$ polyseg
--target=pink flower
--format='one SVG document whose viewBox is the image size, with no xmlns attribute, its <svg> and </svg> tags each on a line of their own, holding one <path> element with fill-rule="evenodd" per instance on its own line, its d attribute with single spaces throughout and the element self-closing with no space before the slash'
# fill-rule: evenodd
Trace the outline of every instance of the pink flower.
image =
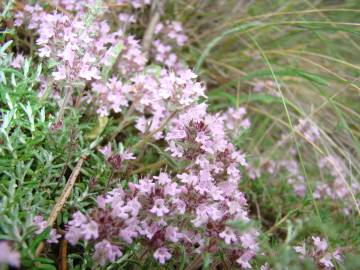
<svg viewBox="0 0 360 270">
<path fill-rule="evenodd" d="M 138 232 L 132 227 L 128 227 L 120 231 L 119 235 L 126 243 L 131 244 L 133 242 L 133 238 L 136 238 L 138 236 Z"/>
<path fill-rule="evenodd" d="M 90 67 L 86 65 L 83 65 L 80 71 L 79 76 L 81 78 L 83 78 L 87 80 L 97 79 L 97 80 L 101 78 L 99 74 L 99 70 L 98 69 L 94 67 Z"/>
<path fill-rule="evenodd" d="M 81 225 L 82 233 L 85 240 L 96 239 L 97 239 L 99 235 L 98 234 L 98 224 L 94 221 L 91 220 L 90 222 L 86 223 Z"/>
<path fill-rule="evenodd" d="M 242 245 L 245 248 L 253 251 L 257 251 L 258 249 L 258 244 L 256 242 L 255 235 L 251 233 L 244 233 L 240 238 Z"/>
<path fill-rule="evenodd" d="M 37 227 L 37 231 L 34 233 L 39 234 L 40 234 L 48 227 L 47 223 L 43 218 L 42 216 L 38 215 L 33 218 L 33 222 L 36 226 Z"/>
<path fill-rule="evenodd" d="M 22 67 L 25 61 L 25 59 L 23 55 L 22 54 L 18 54 L 12 61 L 10 64 L 11 67 L 19 69 Z"/>
<path fill-rule="evenodd" d="M 134 198 L 128 202 L 124 208 L 124 209 L 126 212 L 130 212 L 133 217 L 137 216 L 139 212 L 142 207 L 142 206 L 139 202 L 137 197 Z"/>
<path fill-rule="evenodd" d="M 53 72 L 52 75 L 56 81 L 58 81 L 66 79 L 66 70 L 64 66 L 60 66 L 57 71 Z"/>
<path fill-rule="evenodd" d="M 115 217 L 126 220 L 129 217 L 128 212 L 128 208 L 124 206 L 123 205 L 123 201 L 120 202 L 122 203 L 117 204 L 113 203 L 112 206 L 112 216 Z"/>
<path fill-rule="evenodd" d="M 77 227 L 74 227 L 70 226 L 65 235 L 65 239 L 69 241 L 72 245 L 75 245 L 83 236 L 82 231 L 83 233 L 83 230 Z"/>
<path fill-rule="evenodd" d="M 335 260 L 339 262 L 342 261 L 341 254 L 341 253 L 340 249 L 336 249 L 332 254 L 332 256 Z"/>
<path fill-rule="evenodd" d="M 183 191 L 179 188 L 178 187 L 177 183 L 171 182 L 173 183 L 169 183 L 165 185 L 164 190 L 164 195 L 165 195 L 169 196 L 174 197 L 181 193 Z"/>
<path fill-rule="evenodd" d="M 268 263 L 266 263 L 260 267 L 260 270 L 271 270 Z"/>
<path fill-rule="evenodd" d="M 165 201 L 162 199 L 156 199 L 153 206 L 150 210 L 151 213 L 155 214 L 160 217 L 164 216 L 165 214 L 169 213 L 169 209 L 165 206 Z"/>
<path fill-rule="evenodd" d="M 111 144 L 112 143 L 108 143 L 108 144 L 104 146 L 99 148 L 99 151 L 103 154 L 106 159 L 107 159 L 112 155 Z"/>
<path fill-rule="evenodd" d="M 312 238 L 314 243 L 314 245 L 318 251 L 326 251 L 326 250 L 328 246 L 327 242 L 325 241 L 327 240 L 322 240 L 320 239 L 322 238 L 318 237 L 313 236 Z"/>
<path fill-rule="evenodd" d="M 178 242 L 183 236 L 183 234 L 178 232 L 178 228 L 177 227 L 169 226 L 166 228 L 165 237 L 166 239 L 174 243 Z"/>
<path fill-rule="evenodd" d="M 222 231 L 219 235 L 223 240 L 224 238 L 225 243 L 229 245 L 232 243 L 233 243 L 237 242 L 237 238 L 233 230 L 228 227 L 226 227 L 224 231 Z"/>
<path fill-rule="evenodd" d="M 84 215 L 79 211 L 75 212 L 72 216 L 72 219 L 68 224 L 75 227 L 79 227 L 87 222 L 87 219 L 85 215 Z"/>
<path fill-rule="evenodd" d="M 248 252 L 245 252 L 242 256 L 237 259 L 236 261 L 241 267 L 245 269 L 249 269 L 252 268 L 249 262 L 250 260 L 253 256 L 253 254 Z"/>
<path fill-rule="evenodd" d="M 128 150 L 126 150 L 120 154 L 122 160 L 132 160 L 136 159 L 133 153 L 132 153 Z"/>
<path fill-rule="evenodd" d="M 140 181 L 139 179 L 139 184 L 135 184 L 134 186 L 136 187 L 141 194 L 148 194 L 148 195 L 152 193 L 155 186 L 154 182 L 153 184 L 149 179 L 141 179 Z"/>
<path fill-rule="evenodd" d="M 51 53 L 51 51 L 50 47 L 46 46 L 42 47 L 39 50 L 39 56 L 43 58 L 44 57 L 50 57 Z"/>
<path fill-rule="evenodd" d="M 175 198 L 172 199 L 172 203 L 175 207 L 175 211 L 173 212 L 175 212 L 182 215 L 185 213 L 186 209 L 186 203 L 182 200 L 177 198 L 173 199 Z"/>
<path fill-rule="evenodd" d="M 113 262 L 114 262 L 117 258 L 122 256 L 122 252 L 121 251 L 117 246 L 113 245 L 109 242 L 106 240 L 102 240 L 102 241 L 96 244 L 95 247 L 95 252 L 93 256 L 93 258 L 99 265 L 104 266 L 108 261 Z"/>
<path fill-rule="evenodd" d="M 121 13 L 118 15 L 119 21 L 127 23 L 132 23 L 136 22 L 135 16 L 125 13 Z"/>
<path fill-rule="evenodd" d="M 59 242 L 58 239 L 61 238 L 61 235 L 57 233 L 56 229 L 51 229 L 49 235 L 48 240 L 47 238 L 47 243 L 53 244 L 51 243 L 57 243 Z"/>
<path fill-rule="evenodd" d="M 33 218 L 33 222 L 37 228 L 36 234 L 41 234 L 48 226 L 48 225 L 47 221 L 44 220 L 42 216 L 38 215 Z M 61 236 L 59 233 L 58 235 L 56 229 L 51 229 L 48 237 L 47 242 L 51 244 L 52 243 L 58 243 L 58 238 L 62 237 Z"/>
<path fill-rule="evenodd" d="M 155 259 L 159 261 L 160 264 L 163 264 L 172 257 L 171 253 L 169 253 L 168 249 L 163 247 L 161 247 L 156 250 L 153 255 Z"/>
<path fill-rule="evenodd" d="M 305 244 L 301 245 L 303 246 L 295 246 L 294 249 L 297 253 L 303 255 L 301 256 L 306 256 L 306 253 Z"/>
<path fill-rule="evenodd" d="M 21 267 L 20 266 L 20 254 L 10 246 L 8 242 L 4 241 L 1 241 L 0 244 L 0 265 L 4 264 L 7 265 L 17 268 Z"/>
<path fill-rule="evenodd" d="M 330 254 L 327 254 L 318 261 L 324 266 L 329 268 L 333 268 L 334 266 L 334 265 L 331 260 L 332 258 Z"/>
<path fill-rule="evenodd" d="M 158 175 L 160 176 L 154 176 L 153 178 L 158 180 L 159 184 L 164 185 L 172 182 L 171 181 L 171 180 L 168 174 L 166 173 L 162 172 Z"/>
<path fill-rule="evenodd" d="M 191 221 L 195 227 L 199 227 L 207 223 L 209 219 L 207 214 L 206 209 L 205 207 L 198 207 L 196 210 L 196 218 Z"/>
</svg>

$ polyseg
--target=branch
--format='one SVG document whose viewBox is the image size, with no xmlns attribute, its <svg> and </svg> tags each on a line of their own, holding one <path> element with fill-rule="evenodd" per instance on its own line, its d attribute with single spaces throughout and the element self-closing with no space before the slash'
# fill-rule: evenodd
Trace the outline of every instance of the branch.
<svg viewBox="0 0 360 270">
<path fill-rule="evenodd" d="M 151 7 L 152 13 L 150 21 L 144 35 L 142 43 L 142 47 L 145 57 L 148 58 L 149 53 L 154 34 L 155 28 L 157 24 L 158 24 L 160 20 L 160 16 L 161 16 L 163 12 L 163 8 L 164 4 L 163 0 L 154 0 Z"/>
<path fill-rule="evenodd" d="M 58 199 L 51 212 L 47 221 L 47 226 L 52 227 L 57 218 L 57 217 L 71 193 L 72 189 L 79 174 L 83 163 L 86 158 L 86 156 L 82 156 L 78 161 L 66 184 L 62 193 Z M 43 250 L 44 246 L 44 244 L 42 241 L 37 248 L 35 253 L 37 257 L 40 255 Z"/>
</svg>

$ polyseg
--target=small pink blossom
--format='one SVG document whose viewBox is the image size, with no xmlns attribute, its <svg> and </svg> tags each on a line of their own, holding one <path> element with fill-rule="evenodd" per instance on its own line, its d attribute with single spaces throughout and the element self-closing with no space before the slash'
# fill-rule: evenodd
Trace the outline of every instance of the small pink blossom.
<svg viewBox="0 0 360 270">
<path fill-rule="evenodd" d="M 92 220 L 87 223 L 81 225 L 82 233 L 84 237 L 85 240 L 96 239 L 97 239 L 99 235 L 98 234 L 98 225 L 94 220 L 93 222 Z"/>
<path fill-rule="evenodd" d="M 8 242 L 4 241 L 0 241 L 0 266 L 4 264 L 7 265 L 17 268 L 21 267 L 20 266 L 20 254 L 10 246 Z"/>
<path fill-rule="evenodd" d="M 177 227 L 169 226 L 166 228 L 165 237 L 165 238 L 172 242 L 176 243 L 177 242 L 183 237 L 183 234 L 178 232 L 178 228 Z"/>
<path fill-rule="evenodd" d="M 233 243 L 237 242 L 237 238 L 236 235 L 233 230 L 228 227 L 226 227 L 224 231 L 222 231 L 219 235 L 223 240 L 224 238 L 225 243 L 229 245 L 232 243 Z"/>
<path fill-rule="evenodd" d="M 95 247 L 95 253 L 93 254 L 93 258 L 99 265 L 104 266 L 105 266 L 107 262 L 114 262 L 117 258 L 122 256 L 122 252 L 121 251 L 117 246 L 113 245 L 109 242 L 106 240 L 102 240 L 102 241 L 96 244 Z"/>
<path fill-rule="evenodd" d="M 83 233 L 82 229 L 81 229 L 77 227 L 74 227 L 70 226 L 65 235 L 65 239 L 69 241 L 70 244 L 74 245 L 78 243 L 79 241 L 83 236 L 82 231 Z"/>
<path fill-rule="evenodd" d="M 160 264 L 163 264 L 172 257 L 171 253 L 169 252 L 167 248 L 161 247 L 156 250 L 153 255 L 156 260 L 159 261 Z"/>
<path fill-rule="evenodd" d="M 327 249 L 328 245 L 325 239 L 322 240 L 320 237 L 316 237 L 314 236 L 312 237 L 314 245 L 318 251 L 325 251 Z"/>
<path fill-rule="evenodd" d="M 156 199 L 153 206 L 150 210 L 151 213 L 155 214 L 160 217 L 164 216 L 165 214 L 169 213 L 169 209 L 165 206 L 165 201 L 162 199 Z"/>
</svg>

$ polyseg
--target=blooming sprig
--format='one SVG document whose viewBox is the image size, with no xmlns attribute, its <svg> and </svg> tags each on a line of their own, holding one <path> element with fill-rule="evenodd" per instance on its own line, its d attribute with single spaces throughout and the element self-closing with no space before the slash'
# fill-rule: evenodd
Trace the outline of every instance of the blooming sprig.
<svg viewBox="0 0 360 270">
<path fill-rule="evenodd" d="M 304 241 L 301 245 L 294 247 L 295 252 L 298 253 L 301 260 L 308 259 L 312 260 L 317 266 L 321 269 L 327 270 L 335 268 L 335 262 L 341 262 L 342 260 L 340 249 L 336 249 L 335 251 L 331 252 L 328 251 L 328 244 L 326 240 L 322 239 L 318 236 L 312 236 L 312 242 L 307 245 Z"/>
<path fill-rule="evenodd" d="M 327 181 L 323 181 L 316 183 L 315 189 L 313 193 L 313 197 L 318 200 L 324 198 L 328 198 L 334 201 L 340 202 L 342 206 L 342 210 L 345 215 L 349 215 L 359 202 L 354 200 L 354 196 L 360 193 L 360 184 L 356 182 L 348 183 L 348 170 L 346 166 L 338 156 L 334 155 L 329 155 L 320 159 L 318 163 L 319 168 L 325 172 L 324 174 L 328 177 Z"/>
<path fill-rule="evenodd" d="M 238 108 L 230 108 L 225 112 L 222 115 L 225 126 L 225 128 L 229 137 L 233 138 L 241 132 L 242 130 L 247 129 L 251 126 L 251 122 L 249 118 L 245 116 L 247 112 L 245 107 L 240 107 Z"/>
<path fill-rule="evenodd" d="M 176 249 L 176 243 L 183 245 L 188 256 L 193 257 L 202 252 L 216 253 L 221 252 L 227 254 L 230 260 L 243 268 L 249 268 L 251 259 L 257 252 L 259 248 L 256 241 L 257 231 L 252 229 L 244 232 L 239 232 L 231 226 L 230 221 L 240 221 L 246 223 L 250 221 L 247 210 L 247 204 L 244 194 L 237 189 L 241 177 L 239 167 L 247 165 L 244 156 L 236 150 L 232 144 L 227 141 L 221 117 L 209 115 L 204 104 L 190 106 L 176 117 L 170 121 L 166 128 L 165 138 L 169 144 L 169 150 L 177 159 L 190 162 L 180 173 L 162 172 L 156 176 L 142 178 L 136 183 L 129 182 L 126 190 L 119 187 L 97 198 L 97 206 L 91 209 L 86 216 L 78 212 L 74 214 L 73 219 L 68 225 L 66 237 L 74 245 L 81 239 L 93 242 L 95 250 L 93 257 L 99 264 L 103 265 L 114 260 L 122 255 L 124 248 L 135 241 L 141 244 L 142 248 L 151 254 L 158 262 L 162 264 L 171 259 Z M 174 155 L 171 143 L 175 144 L 180 154 Z M 105 153 L 109 152 L 107 147 Z"/>
<path fill-rule="evenodd" d="M 117 188 L 106 194 L 98 197 L 96 207 L 90 210 L 88 217 L 77 211 L 68 225 L 66 238 L 72 245 L 82 239 L 94 242 L 95 251 L 94 258 L 98 263 L 102 265 L 121 256 L 123 248 L 135 241 L 140 241 L 144 249 L 150 250 L 154 258 L 163 263 L 170 259 L 176 248 L 175 243 L 181 243 L 185 248 L 189 256 L 194 256 L 200 252 L 209 251 L 213 253 L 223 250 L 238 255 L 238 264 L 247 265 L 258 249 L 256 241 L 257 231 L 241 233 L 227 225 L 227 221 L 240 219 L 244 222 L 248 222 L 246 203 L 242 193 L 234 191 L 232 195 L 223 193 L 223 201 L 218 197 L 214 198 L 210 193 L 199 192 L 197 186 L 201 185 L 203 175 L 188 175 L 184 173 L 173 178 L 167 173 L 163 172 L 154 177 L 140 179 L 138 183 L 128 183 L 128 189 Z M 224 189 L 228 191 L 225 184 Z"/>
<path fill-rule="evenodd" d="M 151 50 L 153 57 L 156 62 L 174 70 L 177 71 L 185 68 L 184 64 L 180 61 L 175 51 L 177 47 L 178 48 L 183 47 L 188 39 L 186 35 L 180 22 L 174 21 L 164 21 L 166 22 L 161 22 L 156 25 L 155 30 L 156 39 L 153 41 Z"/>
</svg>

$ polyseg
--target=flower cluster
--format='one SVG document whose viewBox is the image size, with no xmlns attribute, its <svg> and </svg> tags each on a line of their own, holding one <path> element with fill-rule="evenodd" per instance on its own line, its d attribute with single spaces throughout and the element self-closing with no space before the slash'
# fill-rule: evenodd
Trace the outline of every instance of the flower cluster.
<svg viewBox="0 0 360 270">
<path fill-rule="evenodd" d="M 155 61 L 165 66 L 174 70 L 181 70 L 184 66 L 179 60 L 175 52 L 175 47 L 182 47 L 186 42 L 188 38 L 185 34 L 182 26 L 180 22 L 174 21 L 168 21 L 156 24 L 155 33 L 158 37 L 153 41 L 152 52 Z"/>
<path fill-rule="evenodd" d="M 181 243 L 190 257 L 205 251 L 215 253 L 223 250 L 230 258 L 234 257 L 243 268 L 250 268 L 249 261 L 259 249 L 256 242 L 257 231 L 250 230 L 244 233 L 239 233 L 226 223 L 231 220 L 241 220 L 247 223 L 249 219 L 246 210 L 246 202 L 243 194 L 235 190 L 230 193 L 227 183 L 219 183 L 217 192 L 215 183 L 212 192 L 207 191 L 200 185 L 209 181 L 204 174 L 184 173 L 172 177 L 167 173 L 163 172 L 156 176 L 140 179 L 138 183 L 128 183 L 128 190 L 117 188 L 103 196 L 99 196 L 97 200 L 97 207 L 91 209 L 88 217 L 77 211 L 69 223 L 66 238 L 70 243 L 75 244 L 81 239 L 94 242 L 95 251 L 93 257 L 101 266 L 122 256 L 122 249 L 134 241 L 140 242 L 144 251 L 150 252 L 154 258 L 162 264 L 169 260 L 176 251 L 176 244 Z"/>
<path fill-rule="evenodd" d="M 241 107 L 237 108 L 230 108 L 225 112 L 224 112 L 222 116 L 224 120 L 226 131 L 230 138 L 234 138 L 238 135 L 245 129 L 247 129 L 251 126 L 251 122 L 249 118 L 245 116 L 247 112 L 245 107 Z"/>
<path fill-rule="evenodd" d="M 113 153 L 112 148 L 110 142 L 109 144 L 105 146 L 100 148 L 99 150 L 103 155 L 107 163 L 111 166 L 114 171 L 118 171 L 123 167 L 125 161 L 133 160 L 135 159 L 134 155 L 128 150 L 121 151 L 120 153 Z"/>
<path fill-rule="evenodd" d="M 262 92 L 266 89 L 272 89 L 276 87 L 275 83 L 273 83 L 275 82 L 271 80 L 267 80 L 265 81 L 257 81 L 254 86 L 253 91 L 258 92 Z"/>
<path fill-rule="evenodd" d="M 84 12 L 80 12 L 73 14 L 47 13 L 39 6 L 34 6 L 26 5 L 23 12 L 17 12 L 15 25 L 20 26 L 26 22 L 29 29 L 37 30 L 38 36 L 36 42 L 39 46 L 39 56 L 50 60 L 52 66 L 56 65 L 55 70 L 52 74 L 56 81 L 63 81 L 69 85 L 82 85 L 89 81 L 100 80 L 101 70 L 109 64 L 108 60 L 112 55 L 113 49 L 117 44 L 122 44 L 121 59 L 118 64 L 118 68 L 120 73 L 125 76 L 137 72 L 142 71 L 146 63 L 146 59 L 142 54 L 138 40 L 131 36 L 125 36 L 122 30 L 111 32 L 108 23 L 97 18 L 83 19 L 87 16 Z M 71 1 L 60 1 L 67 8 L 76 10 L 89 5 L 81 4 Z"/>
<path fill-rule="evenodd" d="M 41 234 L 48 226 L 47 221 L 44 220 L 43 217 L 38 215 L 33 218 L 33 224 L 35 225 L 36 229 L 35 234 Z M 47 240 L 47 243 L 51 244 L 54 243 L 58 243 L 58 239 L 62 236 L 59 234 L 58 235 L 56 229 L 51 229 Z"/>
<path fill-rule="evenodd" d="M 195 103 L 199 98 L 205 96 L 205 88 L 200 82 L 196 82 L 195 80 L 197 76 L 189 69 L 179 71 L 176 73 L 162 69 L 159 77 L 152 75 L 142 75 L 136 76 L 133 80 L 133 86 L 136 90 L 132 101 L 135 108 L 139 111 L 148 115 L 146 118 L 145 115 L 138 118 L 136 125 L 137 128 L 143 133 L 156 131 L 161 125 L 162 121 L 174 113 L 184 109 Z M 154 137 L 158 139 L 162 137 L 162 133 L 161 131 L 155 132 Z"/>
<path fill-rule="evenodd" d="M 294 125 L 294 130 L 298 132 L 308 141 L 313 143 L 320 137 L 320 133 L 319 128 L 308 119 L 299 119 L 299 123 L 295 126 Z"/>
<path fill-rule="evenodd" d="M 193 105 L 198 98 L 199 90 L 193 91 L 194 84 L 192 72 L 176 76 L 172 74 L 158 85 L 161 98 L 169 103 L 182 106 L 183 110 L 169 121 L 165 128 L 164 138 L 168 143 L 168 150 L 172 156 L 185 164 L 180 172 L 162 172 L 158 175 L 145 177 L 136 183 L 128 182 L 127 189 L 117 188 L 97 198 L 97 206 L 89 210 L 88 216 L 76 211 L 68 225 L 66 240 L 75 245 L 80 239 L 93 242 L 95 250 L 93 257 L 101 266 L 122 256 L 124 248 L 134 242 L 140 243 L 144 252 L 148 252 L 162 265 L 176 254 L 177 243 L 181 244 L 190 258 L 202 252 L 216 253 L 221 252 L 227 255 L 232 262 L 244 268 L 250 268 L 250 260 L 257 252 L 259 248 L 256 242 L 257 232 L 253 229 L 243 232 L 239 232 L 231 227 L 230 221 L 249 223 L 246 200 L 243 193 L 237 189 L 241 177 L 239 167 L 247 164 L 243 154 L 235 150 L 234 146 L 227 141 L 224 128 L 224 118 L 219 115 L 212 115 L 207 113 L 205 104 Z M 102 151 L 108 156 L 109 149 L 107 148 Z M 192 86 L 187 90 L 188 83 Z"/>
<path fill-rule="evenodd" d="M 336 249 L 333 253 L 328 251 L 328 244 L 326 240 L 321 238 L 317 236 L 312 236 L 312 244 L 306 245 L 304 241 L 301 246 L 295 246 L 294 248 L 295 252 L 299 254 L 300 259 L 304 260 L 305 258 L 310 259 L 321 269 L 325 270 L 334 269 L 335 267 L 335 262 L 340 262 L 342 261 L 340 249 Z"/>
<path fill-rule="evenodd" d="M 97 0 L 84 0 L 80 1 L 74 0 L 50 0 L 51 4 L 56 7 L 61 7 L 66 10 L 69 11 L 80 13 L 83 13 L 87 11 L 90 6 L 94 6 L 95 5 Z"/>
<path fill-rule="evenodd" d="M 324 181 L 316 183 L 315 189 L 312 196 L 316 199 L 329 198 L 335 201 L 340 202 L 343 206 L 343 213 L 347 215 L 351 213 L 351 209 L 353 208 L 354 204 L 359 204 L 359 202 L 354 199 L 355 195 L 360 193 L 360 184 L 356 182 L 348 183 L 347 176 L 348 176 L 347 169 L 345 165 L 337 156 L 333 155 L 329 155 L 319 160 L 319 168 L 323 170 L 328 177 L 329 181 Z"/>
<path fill-rule="evenodd" d="M 151 4 L 151 0 L 116 0 L 116 3 L 119 5 L 128 5 L 136 9 L 138 9 L 144 7 L 146 5 L 147 5 Z"/>
</svg>

